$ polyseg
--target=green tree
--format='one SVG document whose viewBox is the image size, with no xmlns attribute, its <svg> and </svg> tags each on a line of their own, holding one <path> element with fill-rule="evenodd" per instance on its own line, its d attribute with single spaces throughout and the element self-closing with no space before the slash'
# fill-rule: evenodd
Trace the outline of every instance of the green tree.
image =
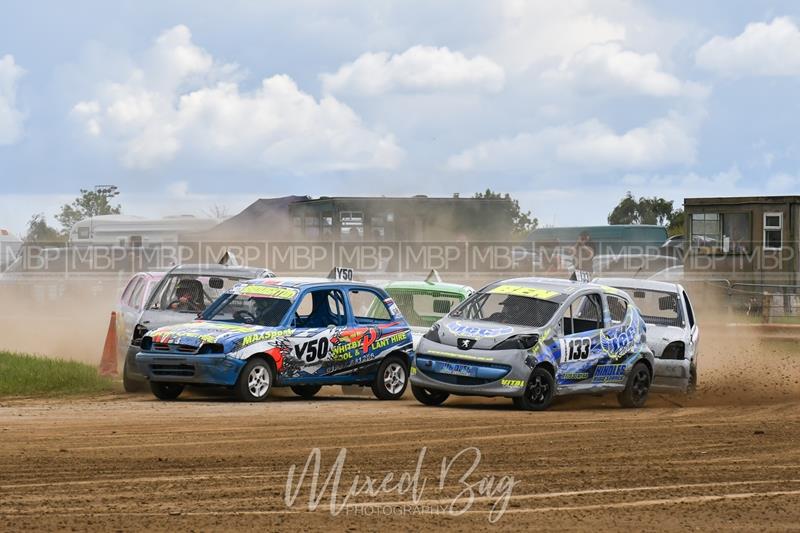
<svg viewBox="0 0 800 533">
<path fill-rule="evenodd" d="M 538 218 L 532 217 L 530 211 L 523 212 L 517 199 L 512 198 L 509 193 L 499 193 L 487 188 L 485 192 L 481 192 L 475 193 L 473 197 L 477 199 L 498 199 L 507 200 L 506 207 L 509 220 L 513 232 L 517 235 L 526 235 L 538 226 Z"/>
<path fill-rule="evenodd" d="M 638 201 L 633 197 L 631 192 L 629 190 L 624 197 L 608 216 L 607 220 L 610 225 L 631 224 L 639 223 L 639 208 Z"/>
<path fill-rule="evenodd" d="M 28 228 L 26 234 L 23 239 L 25 243 L 32 244 L 47 244 L 60 243 L 64 241 L 64 236 L 56 229 L 48 225 L 45 217 L 43 213 L 39 213 L 32 216 L 28 224 Z"/>
<path fill-rule="evenodd" d="M 667 226 L 676 229 L 683 226 L 683 209 L 674 210 L 672 201 L 657 197 L 643 197 L 636 199 L 629 190 L 607 217 L 608 223 L 612 225 L 623 224 L 647 224 Z"/>
<path fill-rule="evenodd" d="M 113 185 L 103 185 L 99 186 L 95 186 L 93 190 L 83 189 L 80 190 L 80 196 L 73 201 L 72 204 L 64 204 L 61 209 L 61 212 L 55 217 L 62 226 L 62 232 L 64 235 L 68 234 L 73 225 L 78 222 L 87 218 L 102 215 L 117 214 L 121 213 L 121 205 L 112 205 L 111 200 L 119 194 L 117 186 Z"/>
<path fill-rule="evenodd" d="M 685 233 L 684 229 L 685 227 L 685 214 L 683 209 L 676 209 L 671 215 L 669 221 L 668 228 L 668 232 L 670 236 L 681 235 Z"/>
</svg>

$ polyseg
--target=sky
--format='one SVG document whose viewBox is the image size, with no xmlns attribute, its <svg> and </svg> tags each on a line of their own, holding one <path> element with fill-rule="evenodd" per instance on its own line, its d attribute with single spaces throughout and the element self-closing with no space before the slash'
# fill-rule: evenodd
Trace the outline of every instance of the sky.
<svg viewBox="0 0 800 533">
<path fill-rule="evenodd" d="M 119 1 L 85 0 L 80 2 L 0 0 L 0 226 L 21 234 L 33 213 L 44 213 L 49 219 L 81 189 L 101 184 L 117 184 L 126 215 L 206 214 L 220 208 L 233 215 L 257 198 L 287 195 L 469 195 L 487 188 L 510 193 L 544 225 L 599 225 L 627 190 L 638 196 L 663 196 L 679 205 L 685 197 L 800 193 L 800 90 L 800 2 L 713 0 L 699 2 L 600 0 L 492 0 L 285 2 Z"/>
</svg>

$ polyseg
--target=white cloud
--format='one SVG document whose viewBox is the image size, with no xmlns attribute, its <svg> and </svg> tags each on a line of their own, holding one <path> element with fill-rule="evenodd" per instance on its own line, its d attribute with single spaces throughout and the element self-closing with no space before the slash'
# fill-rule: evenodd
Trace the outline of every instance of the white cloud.
<svg viewBox="0 0 800 533">
<path fill-rule="evenodd" d="M 675 112 L 667 116 L 619 134 L 605 124 L 595 119 L 572 125 L 546 128 L 535 133 L 522 133 L 514 137 L 509 137 L 483 142 L 449 158 L 447 165 L 451 170 L 462 171 L 535 171 L 545 169 L 578 169 L 587 173 L 597 173 L 612 170 L 654 169 L 664 165 L 693 163 L 696 156 L 696 142 L 691 121 Z"/>
<path fill-rule="evenodd" d="M 491 60 L 481 55 L 469 58 L 456 51 L 450 51 L 446 46 L 441 48 L 417 45 L 399 54 L 379 53 L 364 53 L 353 62 L 341 66 L 337 72 L 332 74 L 327 73 L 320 76 L 326 93 L 351 93 L 367 95 L 378 95 L 394 91 L 409 91 L 420 92 L 450 90 L 473 90 L 496 92 L 502 90 L 505 80 L 504 69 Z"/>
<path fill-rule="evenodd" d="M 729 76 L 794 76 L 800 74 L 800 30 L 789 17 L 779 17 L 768 23 L 761 22 L 748 24 L 740 35 L 734 38 L 715 36 L 701 47 L 696 54 L 696 62 L 698 66 Z"/>
<path fill-rule="evenodd" d="M 608 87 L 612 89 L 625 89 L 635 92 L 658 97 L 677 96 L 683 92 L 684 84 L 674 76 L 662 70 L 661 60 L 657 54 L 653 53 L 642 54 L 624 49 L 620 43 L 613 42 L 588 46 L 562 62 L 559 67 L 545 72 L 543 78 L 577 83 L 584 86 L 595 88 Z"/>
<path fill-rule="evenodd" d="M 13 56 L 8 54 L 0 57 L 0 145 L 12 144 L 18 141 L 22 134 L 25 116 L 16 106 L 16 98 L 18 81 L 24 75 L 24 70 L 16 64 Z"/>
<path fill-rule="evenodd" d="M 190 31 L 184 26 L 177 26 L 161 34 L 139 63 L 130 70 L 126 79 L 119 81 L 104 81 L 96 84 L 93 96 L 74 104 L 73 113 L 84 125 L 89 136 L 111 142 L 118 149 L 122 163 L 129 168 L 152 168 L 180 157 L 245 167 L 290 169 L 297 172 L 305 172 L 395 167 L 404 155 L 391 135 L 372 130 L 347 106 L 329 95 L 319 100 L 300 90 L 291 78 L 285 75 L 277 75 L 264 79 L 256 90 L 241 91 L 239 85 L 242 74 L 236 65 L 220 63 L 204 50 L 192 43 Z"/>
</svg>

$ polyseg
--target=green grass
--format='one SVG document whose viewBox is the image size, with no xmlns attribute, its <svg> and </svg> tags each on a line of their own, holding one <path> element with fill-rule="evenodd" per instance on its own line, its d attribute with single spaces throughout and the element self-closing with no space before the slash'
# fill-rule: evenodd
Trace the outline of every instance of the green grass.
<svg viewBox="0 0 800 533">
<path fill-rule="evenodd" d="M 109 378 L 99 376 L 97 368 L 83 363 L 0 351 L 0 396 L 30 396 L 53 395 L 59 396 L 107 392 L 114 390 L 114 382 Z"/>
</svg>

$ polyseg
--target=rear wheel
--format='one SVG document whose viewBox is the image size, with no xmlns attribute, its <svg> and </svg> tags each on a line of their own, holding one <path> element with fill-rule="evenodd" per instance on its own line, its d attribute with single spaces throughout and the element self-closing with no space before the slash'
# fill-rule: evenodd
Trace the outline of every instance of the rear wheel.
<svg viewBox="0 0 800 533">
<path fill-rule="evenodd" d="M 274 380 L 273 371 L 271 365 L 259 357 L 260 358 L 251 358 L 243 368 L 241 372 L 234 388 L 236 397 L 241 401 L 252 402 L 258 402 L 263 401 L 267 398 Z"/>
<path fill-rule="evenodd" d="M 177 399 L 184 389 L 184 385 L 177 383 L 150 382 L 150 387 L 152 392 L 158 399 L 168 401 Z"/>
<path fill-rule="evenodd" d="M 622 392 L 618 394 L 618 401 L 623 407 L 630 408 L 638 408 L 644 405 L 648 396 L 652 379 L 650 371 L 647 365 L 643 362 L 639 362 L 634 365 L 625 388 Z"/>
<path fill-rule="evenodd" d="M 305 399 L 311 399 L 323 388 L 319 385 L 296 385 L 290 387 L 293 392 L 299 396 Z"/>
<path fill-rule="evenodd" d="M 416 386 L 412 384 L 411 389 L 413 395 L 420 403 L 431 406 L 436 406 L 440 405 L 446 401 L 450 394 L 446 392 Z"/>
<path fill-rule="evenodd" d="M 372 390 L 375 396 L 381 400 L 395 400 L 402 397 L 408 382 L 408 366 L 405 360 L 399 356 L 394 355 L 386 358 L 380 365 L 376 376 L 372 385 Z"/>
<path fill-rule="evenodd" d="M 533 370 L 525 388 L 523 395 L 518 397 L 513 398 L 514 405 L 519 409 L 535 411 L 539 411 L 546 410 L 552 403 L 555 393 L 555 381 L 553 375 L 544 368 L 538 367 Z"/>
</svg>

